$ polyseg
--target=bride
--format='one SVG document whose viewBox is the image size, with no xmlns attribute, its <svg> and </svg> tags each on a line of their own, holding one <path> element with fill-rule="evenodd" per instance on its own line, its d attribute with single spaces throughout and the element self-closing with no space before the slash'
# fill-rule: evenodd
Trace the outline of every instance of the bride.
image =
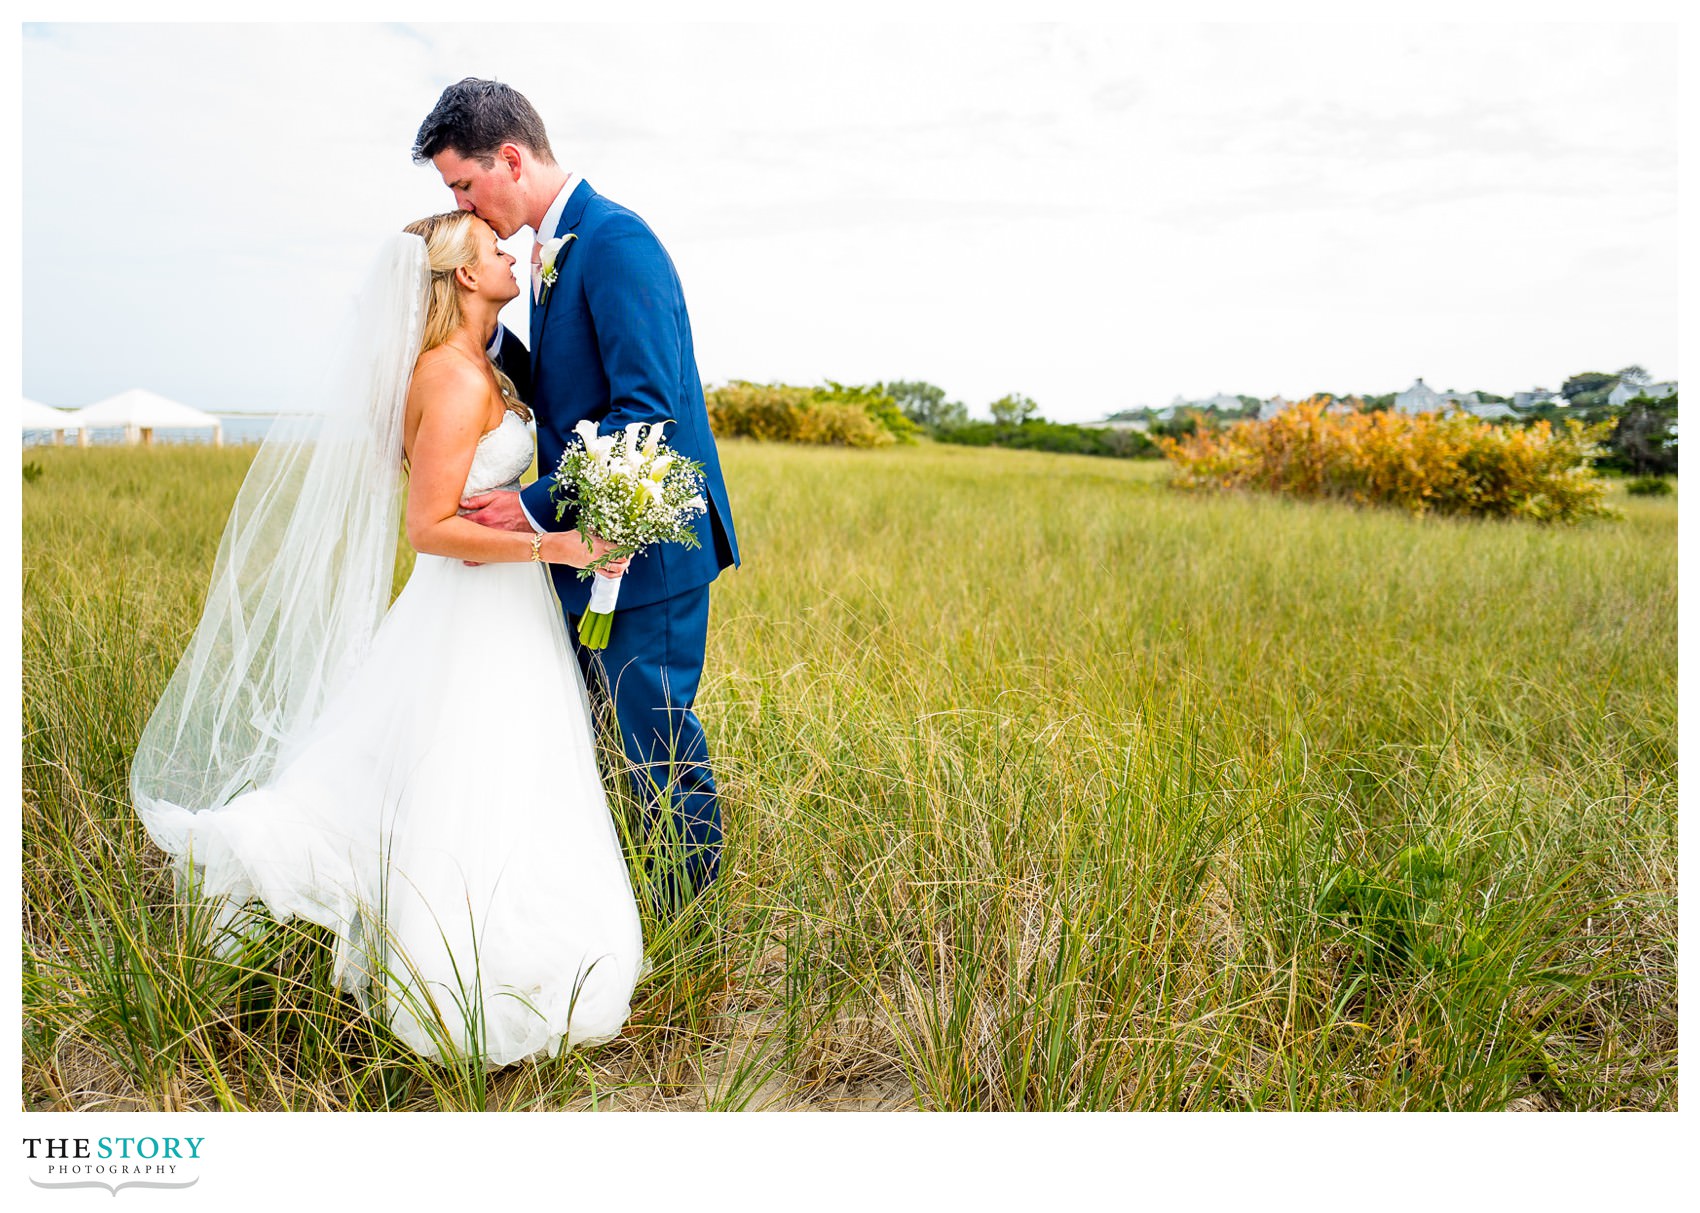
<svg viewBox="0 0 1700 1213">
<path fill-rule="evenodd" d="M 481 1058 L 490 1068 L 612 1037 L 623 1027 L 642 959 L 642 938 L 628 871 L 598 774 L 588 701 L 543 562 L 585 566 L 607 549 L 573 531 L 532 536 L 480 527 L 456 514 L 461 497 L 516 486 L 534 456 L 526 409 L 484 352 L 502 306 L 520 290 L 493 230 L 467 210 L 417 221 L 386 245 L 345 329 L 346 347 L 306 425 L 274 428 L 252 465 L 223 534 L 203 614 L 179 667 L 144 731 L 132 769 L 132 797 L 147 831 L 233 932 L 255 926 L 254 902 L 281 920 L 297 915 L 334 932 L 336 983 L 355 993 L 411 1048 L 440 1062 Z M 387 611 L 405 466 L 407 537 L 419 555 L 407 586 Z"/>
</svg>

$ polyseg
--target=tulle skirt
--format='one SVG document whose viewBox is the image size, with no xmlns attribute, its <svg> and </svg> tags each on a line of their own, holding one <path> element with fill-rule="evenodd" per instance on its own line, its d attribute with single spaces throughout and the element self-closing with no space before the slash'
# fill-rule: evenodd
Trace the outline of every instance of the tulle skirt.
<svg viewBox="0 0 1700 1213">
<path fill-rule="evenodd" d="M 193 872 L 202 892 L 233 906 L 257 899 L 277 918 L 299 916 L 336 932 L 338 984 L 359 993 L 409 1047 L 438 1061 L 480 1056 L 492 1067 L 619 1034 L 642 962 L 641 930 L 626 863 L 598 773 L 588 699 L 542 564 L 464 565 L 423 554 L 367 652 L 304 737 L 286 740 L 276 779 L 217 808 L 197 813 L 156 807 L 149 830 Z"/>
</svg>

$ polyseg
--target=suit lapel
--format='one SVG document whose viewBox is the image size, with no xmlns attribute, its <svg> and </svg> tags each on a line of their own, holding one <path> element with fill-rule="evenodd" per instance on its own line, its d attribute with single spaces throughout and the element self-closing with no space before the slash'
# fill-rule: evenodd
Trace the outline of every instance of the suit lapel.
<svg viewBox="0 0 1700 1213">
<path fill-rule="evenodd" d="M 582 220 L 588 201 L 596 194 L 584 178 L 580 178 L 567 200 L 552 236 L 559 237 L 571 234 L 576 235 L 576 228 Z M 541 303 L 533 303 L 530 316 L 530 356 L 533 384 L 538 380 L 542 337 L 549 307 L 561 282 L 558 276 L 556 286 L 546 293 Z M 562 251 L 564 255 L 557 262 L 563 272 L 565 265 L 578 241 L 575 239 Z"/>
<path fill-rule="evenodd" d="M 545 311 L 545 305 L 533 299 L 529 315 L 529 349 L 533 381 L 535 383 L 538 364 L 539 349 Z"/>
</svg>

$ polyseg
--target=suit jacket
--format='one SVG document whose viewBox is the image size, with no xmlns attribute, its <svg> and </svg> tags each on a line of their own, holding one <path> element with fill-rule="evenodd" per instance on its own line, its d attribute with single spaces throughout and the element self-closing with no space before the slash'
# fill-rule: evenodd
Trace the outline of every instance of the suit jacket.
<svg viewBox="0 0 1700 1213">
<path fill-rule="evenodd" d="M 558 256 L 558 279 L 531 312 L 529 355 L 511 332 L 504 331 L 499 360 L 536 416 L 539 479 L 521 492 L 525 508 L 537 525 L 553 530 L 572 530 L 577 523 L 571 506 L 558 516 L 553 473 L 577 423 L 589 419 L 605 434 L 634 422 L 672 422 L 663 430 L 668 447 L 702 465 L 708 509 L 693 525 L 702 546 L 694 549 L 675 543 L 659 543 L 632 560 L 624 577 L 618 607 L 648 605 L 712 582 L 723 568 L 738 563 L 737 542 L 715 442 L 708 420 L 683 292 L 675 267 L 653 232 L 637 215 L 600 195 L 582 178 L 569 196 L 554 236 L 575 235 Z M 550 567 L 562 605 L 575 615 L 584 612 L 592 583 L 569 566 Z"/>
</svg>

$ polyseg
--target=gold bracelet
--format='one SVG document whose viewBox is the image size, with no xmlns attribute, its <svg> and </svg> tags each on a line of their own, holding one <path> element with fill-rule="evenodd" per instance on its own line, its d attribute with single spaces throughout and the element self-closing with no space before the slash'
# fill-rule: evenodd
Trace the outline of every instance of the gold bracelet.
<svg viewBox="0 0 1700 1213">
<path fill-rule="evenodd" d="M 545 536 L 543 532 L 535 532 L 532 538 L 531 545 L 531 554 L 530 558 L 532 562 L 542 562 L 541 549 L 541 545 Z"/>
</svg>

